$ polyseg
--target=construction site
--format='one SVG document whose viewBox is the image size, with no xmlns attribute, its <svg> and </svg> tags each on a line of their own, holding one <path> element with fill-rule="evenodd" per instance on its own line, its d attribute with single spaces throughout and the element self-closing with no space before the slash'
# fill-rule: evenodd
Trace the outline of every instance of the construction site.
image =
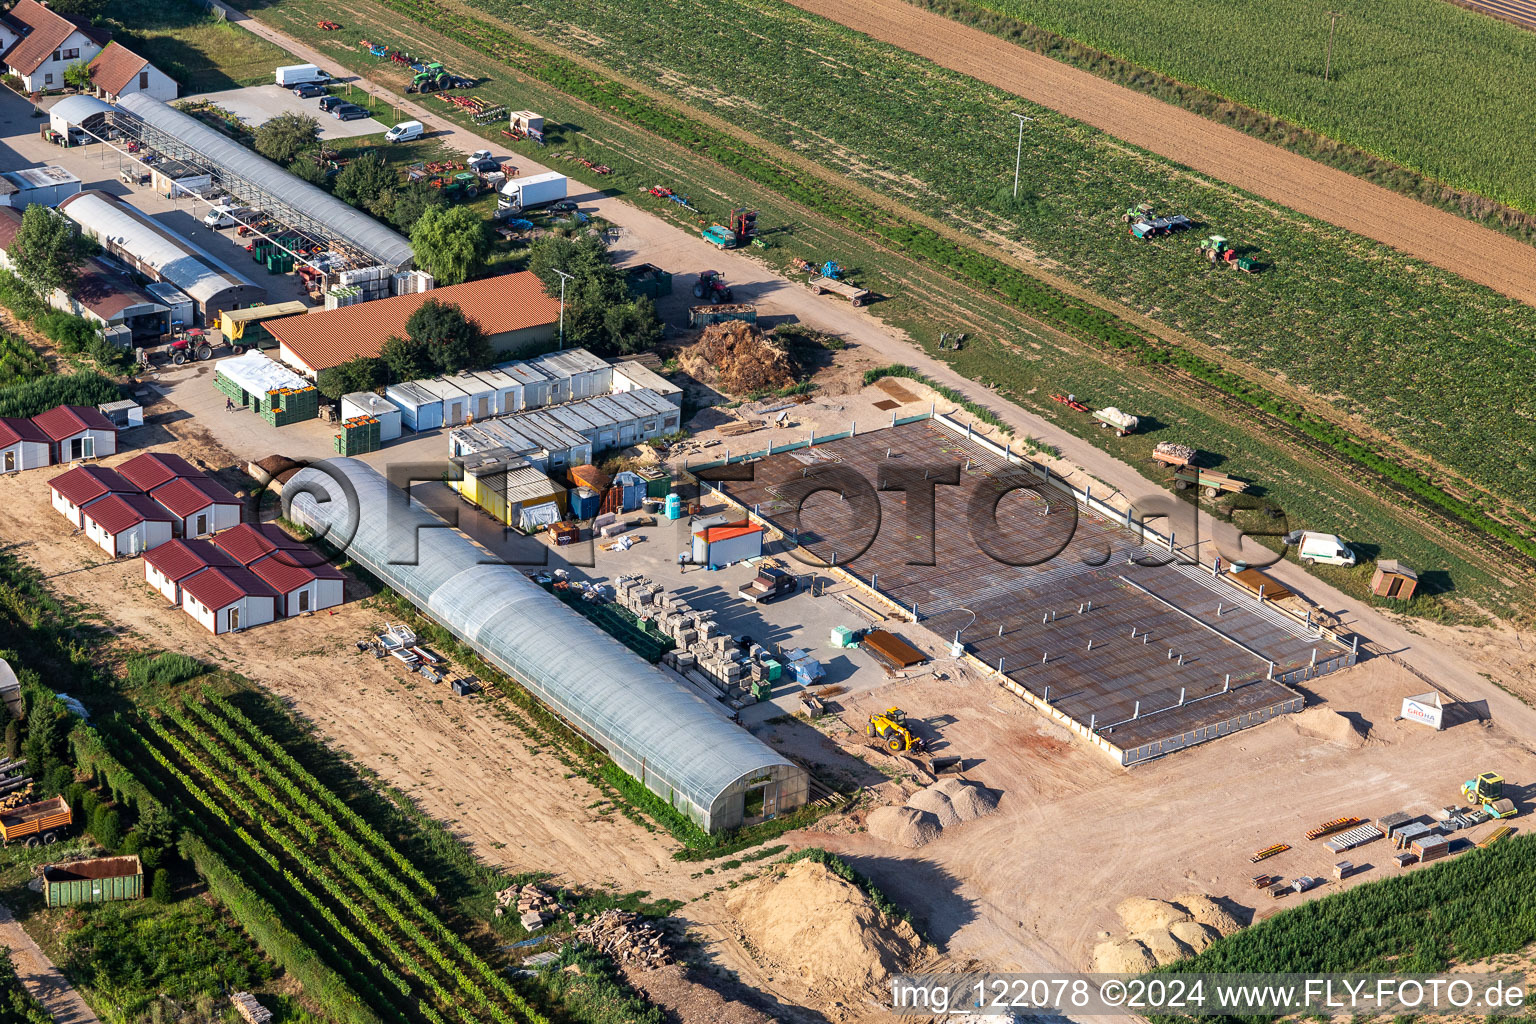
<svg viewBox="0 0 1536 1024">
<path fill-rule="evenodd" d="M 1161 535 L 1129 513 L 1119 513 L 945 417 L 922 417 L 884 429 L 841 435 L 773 454 L 739 456 L 725 467 L 696 468 L 720 492 L 891 612 L 922 625 L 1005 687 L 1126 767 L 1302 709 L 1306 698 L 1292 684 L 1354 664 L 1355 649 L 1335 632 L 1276 605 L 1284 588 L 1214 572 L 1180 553 L 1176 538 Z M 913 520 L 919 488 L 932 488 L 932 524 Z"/>
</svg>

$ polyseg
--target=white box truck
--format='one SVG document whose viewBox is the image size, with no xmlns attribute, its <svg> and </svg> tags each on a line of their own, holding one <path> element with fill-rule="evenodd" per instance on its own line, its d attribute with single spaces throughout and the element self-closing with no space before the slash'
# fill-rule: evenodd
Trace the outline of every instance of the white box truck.
<svg viewBox="0 0 1536 1024">
<path fill-rule="evenodd" d="M 1308 531 L 1302 531 L 1297 541 L 1298 555 L 1305 565 L 1323 564 L 1348 567 L 1356 565 L 1356 555 L 1341 538 L 1335 535 Z"/>
<path fill-rule="evenodd" d="M 275 79 L 277 85 L 286 88 L 291 88 L 298 85 L 311 82 L 322 83 L 330 81 L 332 75 L 313 64 L 298 64 L 300 65 L 281 66 L 276 68 Z"/>
<path fill-rule="evenodd" d="M 521 211 L 547 205 L 566 198 L 567 192 L 567 179 L 565 175 L 555 172 L 546 172 L 541 174 L 519 177 L 506 181 L 499 190 L 498 211 Z"/>
</svg>

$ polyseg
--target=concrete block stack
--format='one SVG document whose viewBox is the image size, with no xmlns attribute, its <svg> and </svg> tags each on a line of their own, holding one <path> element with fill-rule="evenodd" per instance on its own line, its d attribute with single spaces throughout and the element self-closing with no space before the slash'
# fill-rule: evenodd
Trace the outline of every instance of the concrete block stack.
<svg viewBox="0 0 1536 1024">
<path fill-rule="evenodd" d="M 620 577 L 614 584 L 616 602 L 648 623 L 648 627 L 673 639 L 677 646 L 663 658 L 663 664 L 696 681 L 708 683 L 735 709 L 757 702 L 751 691 L 751 683 L 758 680 L 752 664 L 708 612 L 693 609 L 685 600 L 669 593 L 659 584 L 639 574 Z"/>
<path fill-rule="evenodd" d="M 529 932 L 538 931 L 559 917 L 561 910 L 554 898 L 534 884 L 521 886 L 510 886 L 497 893 L 497 904 L 494 913 L 499 918 L 509 909 L 515 905 L 521 925 Z"/>
</svg>

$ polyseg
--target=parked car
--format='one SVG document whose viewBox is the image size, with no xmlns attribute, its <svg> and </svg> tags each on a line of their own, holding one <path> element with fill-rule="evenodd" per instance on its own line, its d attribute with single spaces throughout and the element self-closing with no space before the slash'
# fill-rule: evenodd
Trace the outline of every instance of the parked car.
<svg viewBox="0 0 1536 1024">
<path fill-rule="evenodd" d="M 295 95 L 300 98 L 309 98 L 326 95 L 325 87 L 320 83 L 316 82 L 306 82 L 294 86 L 292 90 Z"/>
<path fill-rule="evenodd" d="M 349 102 L 342 97 L 333 95 L 326 95 L 320 101 L 319 106 L 322 112 L 330 113 L 337 107 L 344 105 L 350 105 Z"/>
<path fill-rule="evenodd" d="M 571 200 L 562 200 L 551 204 L 550 208 L 552 211 L 563 212 L 575 211 L 579 205 L 575 201 Z"/>
<path fill-rule="evenodd" d="M 330 112 L 332 116 L 341 121 L 347 121 L 366 118 L 370 116 L 369 111 L 362 107 L 354 104 L 346 103 L 332 109 Z"/>
</svg>

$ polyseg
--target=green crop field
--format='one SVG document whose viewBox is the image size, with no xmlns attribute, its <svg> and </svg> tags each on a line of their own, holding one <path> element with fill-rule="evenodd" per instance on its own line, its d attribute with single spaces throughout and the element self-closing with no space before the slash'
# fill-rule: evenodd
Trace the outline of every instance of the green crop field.
<svg viewBox="0 0 1536 1024">
<path fill-rule="evenodd" d="M 1217 0 L 1168 0 L 1131 6 L 1111 0 L 970 0 L 977 4 L 1353 145 L 1453 186 L 1473 190 L 1527 212 L 1536 212 L 1536 136 L 1513 127 L 1530 104 L 1528 84 L 1536 77 L 1536 34 L 1440 0 L 1364 0 L 1336 9 L 1346 13 L 1337 26 L 1330 82 L 1322 81 L 1329 25 L 1327 5 L 1288 0 L 1259 4 L 1233 4 Z"/>
<path fill-rule="evenodd" d="M 639 0 L 622 4 L 605 0 L 475 0 L 475 6 L 665 91 L 764 139 L 789 147 L 900 202 L 1003 245 L 1202 342 L 1328 400 L 1395 441 L 1432 455 L 1439 476 L 1447 470 L 1511 502 L 1501 513 L 1519 521 L 1536 502 L 1536 433 L 1527 428 L 1534 410 L 1526 382 L 1536 363 L 1526 339 L 1536 333 L 1536 311 L 1380 246 L 1187 172 L 1078 123 L 1035 107 L 1024 158 L 1025 189 L 1016 203 L 1009 197 L 1015 137 L 1009 111 L 1027 104 L 773 0 Z M 1199 221 L 1201 231 L 1148 244 L 1129 239 L 1116 215 L 1144 197 Z M 1208 266 L 1197 253 L 1197 235 L 1221 232 L 1258 258 L 1264 269 L 1254 277 Z M 420 0 L 400 6 L 431 11 L 439 5 Z M 1468 414 L 1477 409 L 1509 411 L 1506 416 Z"/>
<path fill-rule="evenodd" d="M 1175 436 L 1223 458 L 1224 469 L 1261 482 L 1262 490 L 1307 526 L 1340 530 L 1369 547 L 1404 558 L 1433 575 L 1432 593 L 1470 597 L 1487 609 L 1519 604 L 1519 589 L 1490 569 L 1490 560 L 1459 540 L 1469 532 L 1459 527 L 1451 535 L 1345 461 L 1303 453 L 1243 413 L 1210 406 L 1209 396 L 1130 352 L 1080 340 L 1118 337 L 1113 319 L 1062 296 L 1033 299 L 1033 280 L 992 261 L 973 259 L 957 247 L 927 259 L 934 236 L 872 211 L 832 181 L 824 184 L 808 174 L 774 177 L 749 139 L 729 148 L 715 135 L 590 72 L 572 72 L 569 62 L 530 47 L 488 20 L 412 0 L 357 0 L 350 8 L 348 30 L 358 36 L 391 42 L 407 31 L 414 47 L 482 80 L 475 93 L 488 100 L 545 113 L 553 132 L 548 150 L 513 142 L 513 147 L 605 191 L 635 194 L 643 185 L 666 183 L 692 195 L 698 214 L 640 194 L 634 202 L 687 228 L 742 201 L 757 206 L 772 245 L 757 256 L 782 269 L 791 255 L 840 259 L 862 282 L 891 297 L 874 310 L 971 378 L 996 386 L 998 393 L 1125 459 L 1142 460 L 1155 440 Z M 313 27 L 325 7 L 317 0 L 283 0 L 256 10 L 258 17 L 384 84 L 400 87 L 398 71 L 361 53 L 354 43 Z M 1073 389 L 1136 410 L 1153 427 L 1146 437 L 1114 438 L 1048 399 L 1050 390 Z M 1366 581 L 1342 570 L 1317 570 L 1347 592 L 1363 598 Z M 936 351 L 940 331 L 972 331 L 964 352 Z M 614 174 L 601 177 L 560 158 L 575 155 L 609 164 Z M 1432 595 L 1405 611 L 1440 615 L 1448 608 Z M 1067 329 L 1071 338 L 1017 315 L 1019 309 Z M 1110 215 L 1102 233 L 1117 247 L 1123 227 Z M 495 138 L 495 126 L 474 129 Z M 416 19 L 402 30 L 400 14 Z"/>
</svg>

